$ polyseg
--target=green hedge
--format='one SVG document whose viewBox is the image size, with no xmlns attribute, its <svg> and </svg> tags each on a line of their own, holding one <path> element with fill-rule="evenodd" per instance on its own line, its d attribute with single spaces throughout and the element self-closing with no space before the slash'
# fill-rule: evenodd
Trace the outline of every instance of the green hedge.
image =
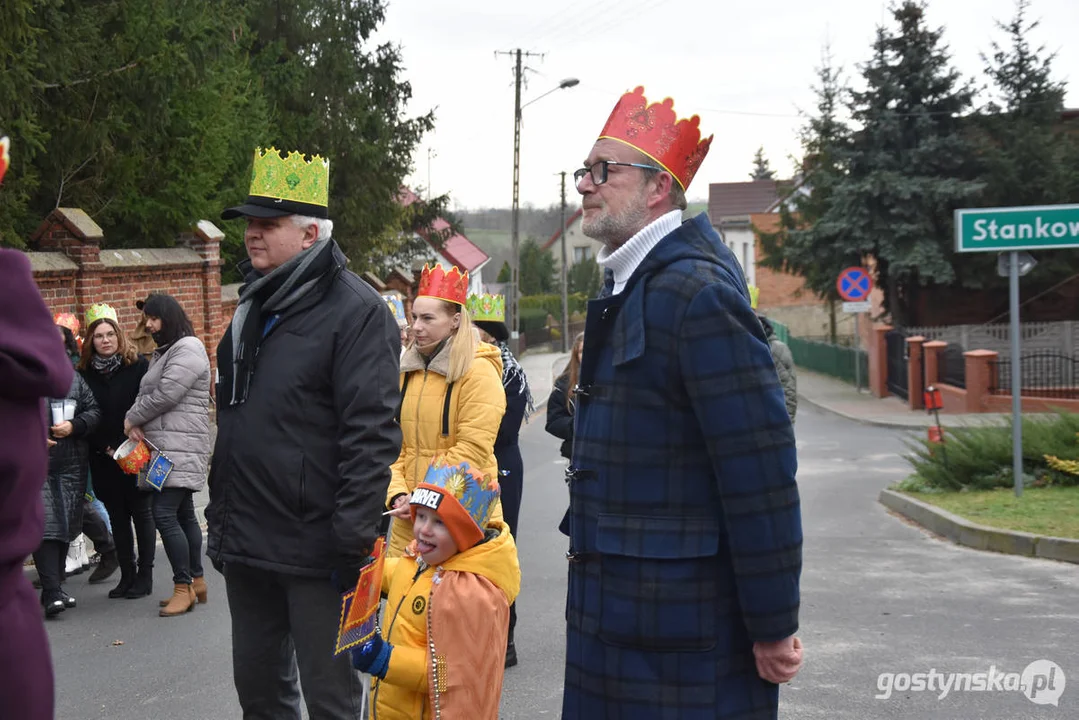
<svg viewBox="0 0 1079 720">
<path fill-rule="evenodd" d="M 898 486 L 900 490 L 930 492 L 1013 488 L 1011 426 L 990 427 L 946 428 L 944 447 L 925 438 L 909 441 L 907 458 L 916 473 Z M 1079 486 L 1079 471 L 1075 464 L 1079 457 L 1079 414 L 1061 413 L 1048 418 L 1023 418 L 1022 446 L 1024 485 L 1036 487 L 1052 485 Z"/>
<path fill-rule="evenodd" d="M 521 317 L 526 309 L 542 309 L 544 313 L 548 313 L 557 319 L 561 318 L 562 307 L 560 294 L 545 294 L 541 295 L 522 296 L 520 299 Z M 588 296 L 583 293 L 568 294 L 567 300 L 568 308 L 570 314 L 586 312 Z"/>
<path fill-rule="evenodd" d="M 523 301 L 518 316 L 519 324 L 519 332 L 526 333 L 543 329 L 546 325 L 548 311 L 542 308 L 530 308 L 525 306 Z"/>
</svg>

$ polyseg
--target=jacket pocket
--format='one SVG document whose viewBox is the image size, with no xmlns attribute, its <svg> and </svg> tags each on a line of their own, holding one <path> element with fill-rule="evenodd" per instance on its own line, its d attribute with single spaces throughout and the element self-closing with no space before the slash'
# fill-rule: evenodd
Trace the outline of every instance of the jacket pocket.
<svg viewBox="0 0 1079 720">
<path fill-rule="evenodd" d="M 639 650 L 675 652 L 703 652 L 715 648 L 721 609 L 717 554 L 719 546 L 719 522 L 714 518 L 632 516 L 601 514 L 598 518 L 596 548 L 600 554 L 599 638 L 607 644 Z"/>
</svg>

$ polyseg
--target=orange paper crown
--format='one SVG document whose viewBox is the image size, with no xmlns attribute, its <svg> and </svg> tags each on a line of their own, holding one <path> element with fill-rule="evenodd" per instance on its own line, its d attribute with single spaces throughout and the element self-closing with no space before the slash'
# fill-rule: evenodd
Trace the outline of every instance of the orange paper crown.
<svg viewBox="0 0 1079 720">
<path fill-rule="evenodd" d="M 699 116 L 695 115 L 688 119 L 678 120 L 673 109 L 673 99 L 667 98 L 661 103 L 648 104 L 643 87 L 639 86 L 633 92 L 624 94 L 615 107 L 601 133 L 599 139 L 612 139 L 633 147 L 648 156 L 676 179 L 683 191 L 687 189 L 709 149 L 714 136 L 701 140 Z"/>
<path fill-rule="evenodd" d="M 461 271 L 455 265 L 448 272 L 439 262 L 433 269 L 425 264 L 420 277 L 417 297 L 431 297 L 462 305 L 466 303 L 468 295 L 469 277 L 467 271 Z"/>
</svg>

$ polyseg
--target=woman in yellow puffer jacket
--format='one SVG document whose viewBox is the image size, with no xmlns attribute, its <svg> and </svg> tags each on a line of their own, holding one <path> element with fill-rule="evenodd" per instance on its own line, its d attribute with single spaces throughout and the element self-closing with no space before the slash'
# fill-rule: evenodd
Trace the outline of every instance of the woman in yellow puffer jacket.
<svg viewBox="0 0 1079 720">
<path fill-rule="evenodd" d="M 502 363 L 499 349 L 480 341 L 463 306 L 467 298 L 468 275 L 455 268 L 448 272 L 438 265 L 433 269 L 425 267 L 421 275 L 418 295 L 412 306 L 412 342 L 401 359 L 402 404 L 401 409 L 402 448 L 399 458 L 391 467 L 392 474 L 385 505 L 393 513 L 387 557 L 399 557 L 413 537 L 410 519 L 409 500 L 412 491 L 423 478 L 432 459 L 438 454 L 453 466 L 466 461 L 475 472 L 497 478 L 498 470 L 493 448 L 506 403 L 502 380 Z M 503 521 L 502 510 L 499 502 L 493 514 L 493 520 Z"/>
</svg>

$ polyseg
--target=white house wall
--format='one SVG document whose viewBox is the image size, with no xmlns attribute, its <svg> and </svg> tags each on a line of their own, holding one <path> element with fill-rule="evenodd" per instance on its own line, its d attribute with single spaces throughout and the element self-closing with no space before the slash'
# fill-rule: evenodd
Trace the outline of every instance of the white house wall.
<svg viewBox="0 0 1079 720">
<path fill-rule="evenodd" d="M 755 234 L 750 226 L 740 227 L 733 227 L 727 226 L 722 229 L 721 234 L 724 241 L 730 249 L 741 266 L 749 285 L 756 285 Z"/>
</svg>

